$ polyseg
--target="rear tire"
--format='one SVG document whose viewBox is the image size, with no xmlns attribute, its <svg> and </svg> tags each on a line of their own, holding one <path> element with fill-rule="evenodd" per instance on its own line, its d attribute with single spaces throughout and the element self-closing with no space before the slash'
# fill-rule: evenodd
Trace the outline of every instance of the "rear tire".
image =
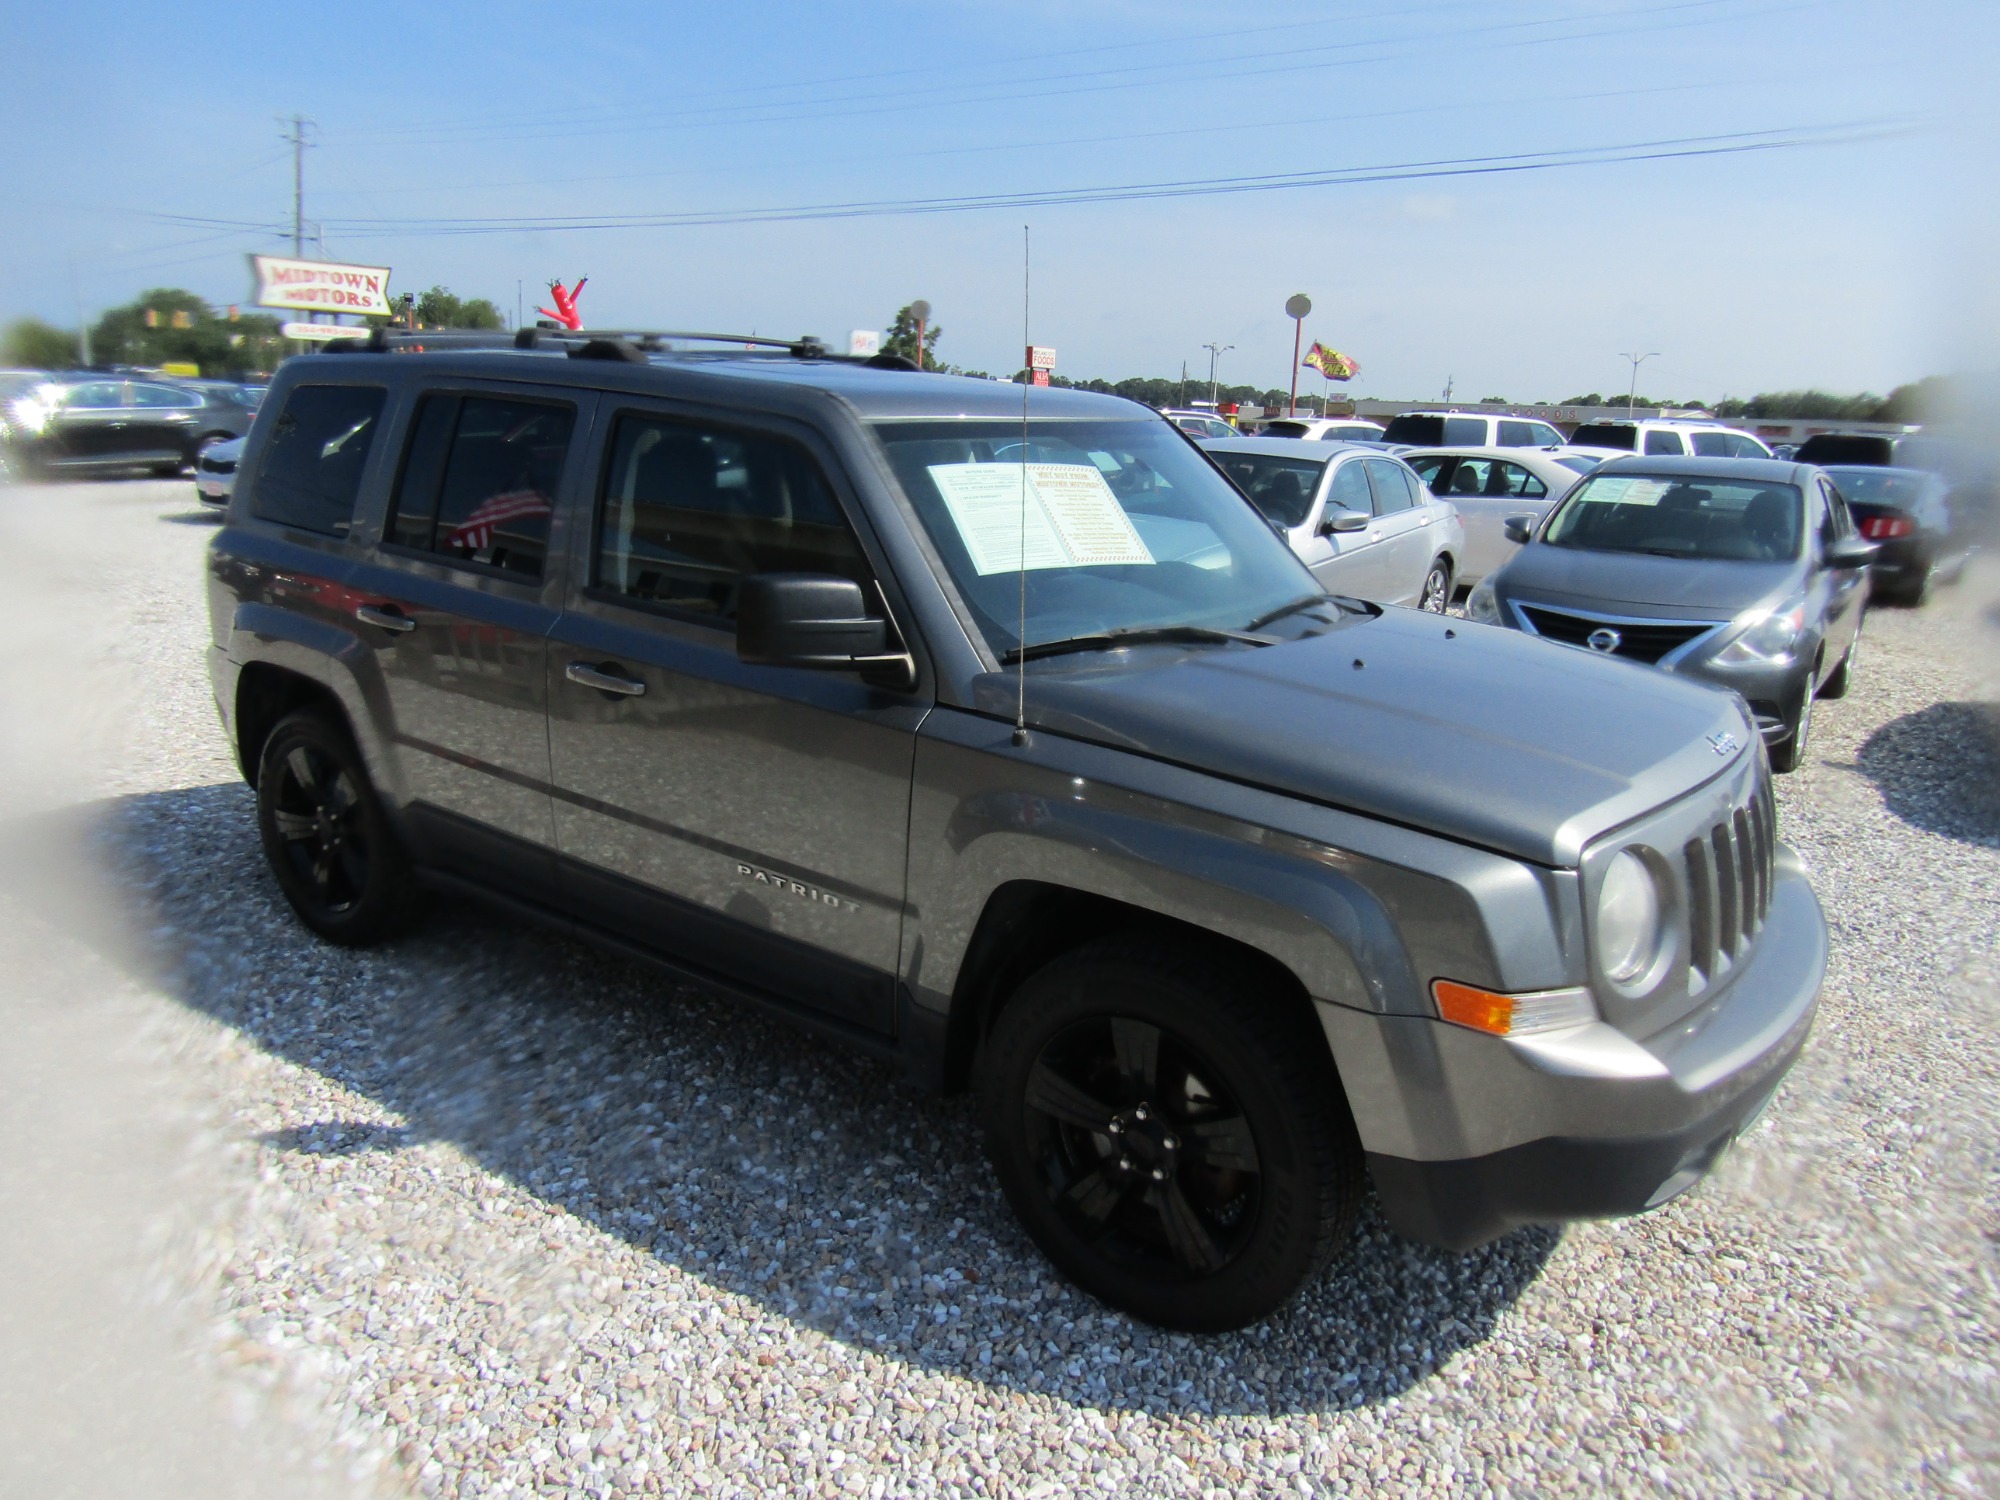
<svg viewBox="0 0 2000 1500">
<path fill-rule="evenodd" d="M 369 946 L 401 930 L 419 911 L 420 896 L 408 858 L 388 821 L 347 728 L 324 710 L 306 709 L 286 717 L 272 730 L 261 751 L 257 784 L 257 820 L 264 852 L 282 891 L 301 921 L 324 939 L 345 946 Z"/>
<path fill-rule="evenodd" d="M 1154 1324 L 1201 1333 L 1239 1328 L 1274 1312 L 1327 1265 L 1358 1208 L 1366 1172 L 1362 1152 L 1326 1042 L 1303 999 L 1295 1006 L 1198 948 L 1121 938 L 1095 944 L 1053 962 L 1023 983 L 1001 1013 L 986 1047 L 980 1102 L 988 1152 L 1007 1198 L 1029 1233 L 1062 1273 L 1100 1299 Z"/>
<path fill-rule="evenodd" d="M 1420 591 L 1418 606 L 1422 611 L 1438 614 L 1445 613 L 1452 599 L 1452 564 L 1441 554 L 1433 562 Z"/>
</svg>

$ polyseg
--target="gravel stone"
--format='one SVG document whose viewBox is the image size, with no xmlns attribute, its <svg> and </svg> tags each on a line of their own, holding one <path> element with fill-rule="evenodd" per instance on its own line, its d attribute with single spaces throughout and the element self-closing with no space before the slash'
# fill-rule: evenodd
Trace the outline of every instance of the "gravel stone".
<svg viewBox="0 0 2000 1500">
<path fill-rule="evenodd" d="M 1810 862 L 1833 932 L 1833 958 L 1814 1039 L 1766 1115 L 1697 1190 L 1644 1218 L 1522 1231 L 1462 1257 L 1399 1240 L 1370 1205 L 1337 1267 L 1266 1324 L 1226 1338 L 1163 1333 L 1108 1310 L 1059 1280 L 1012 1221 L 983 1162 L 968 1102 L 919 1098 L 892 1071 L 588 947 L 452 902 L 395 945 L 359 954 L 321 945 L 291 919 L 261 862 L 250 807 L 207 698 L 200 525 L 184 482 L 0 489 L 0 535 L 43 601 L 98 622 L 79 631 L 5 618 L 43 666 L 9 668 L 0 688 L 30 712 L 4 732 L 14 783 L 4 793 L 7 859 L 0 928 L 80 949 L 154 1017 L 155 1064 L 210 1102 L 217 1186 L 181 1201 L 160 1272 L 204 1308 L 204 1362 L 266 1417 L 347 1444 L 357 1485 L 421 1495 L 839 1495 L 1836 1494 L 2000 1492 L 2000 1160 L 1991 1119 L 2000 1063 L 2000 738 L 1989 571 L 1914 611 L 1873 612 L 1852 694 L 1819 707 L 1809 766 L 1777 783 L 1782 833 Z"/>
</svg>

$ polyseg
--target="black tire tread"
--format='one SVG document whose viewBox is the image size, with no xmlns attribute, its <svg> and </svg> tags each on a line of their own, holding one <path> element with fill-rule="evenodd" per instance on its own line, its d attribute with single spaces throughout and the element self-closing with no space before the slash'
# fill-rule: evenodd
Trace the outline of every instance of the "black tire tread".
<svg viewBox="0 0 2000 1500">
<path fill-rule="evenodd" d="M 1025 980 L 994 1026 L 1004 1025 L 1013 1004 L 1034 1003 L 1033 990 L 1063 981 L 1072 972 L 1107 966 L 1150 973 L 1175 986 L 1199 991 L 1261 1058 L 1306 1139 L 1308 1158 L 1316 1166 L 1310 1207 L 1311 1249 L 1300 1276 L 1269 1311 L 1289 1300 L 1298 1287 L 1319 1276 L 1332 1263 L 1361 1207 L 1367 1184 L 1365 1160 L 1334 1059 L 1307 999 L 1301 994 L 1294 1005 L 1262 983 L 1246 983 L 1242 965 L 1203 943 L 1132 933 L 1095 941 L 1058 957 Z M 1194 1331 L 1223 1331 L 1243 1324 L 1238 1320 L 1210 1325 L 1177 1323 Z M 982 1116 L 994 1107 L 984 1083 L 994 1075 L 990 1068 L 982 1076 Z"/>
</svg>

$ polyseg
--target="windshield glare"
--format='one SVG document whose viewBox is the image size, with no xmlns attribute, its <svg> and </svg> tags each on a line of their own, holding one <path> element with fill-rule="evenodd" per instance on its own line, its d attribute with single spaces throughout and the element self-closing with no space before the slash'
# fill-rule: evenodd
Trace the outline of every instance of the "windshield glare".
<svg viewBox="0 0 2000 1500">
<path fill-rule="evenodd" d="M 1010 420 L 882 421 L 873 427 L 914 510 L 996 656 L 1024 644 L 1019 625 L 1024 552 L 1028 646 L 1114 630 L 1184 625 L 1237 629 L 1319 588 L 1314 579 L 1260 515 L 1165 421 L 1041 421 L 1029 425 L 1024 477 L 1021 424 Z"/>
<path fill-rule="evenodd" d="M 1798 557 L 1803 530 L 1801 491 L 1793 485 L 1754 483 L 1707 477 L 1671 478 L 1621 473 L 1586 477 L 1565 499 L 1542 537 L 1548 544 L 1584 550 L 1643 553 L 1704 560 L 1781 561 Z"/>
</svg>

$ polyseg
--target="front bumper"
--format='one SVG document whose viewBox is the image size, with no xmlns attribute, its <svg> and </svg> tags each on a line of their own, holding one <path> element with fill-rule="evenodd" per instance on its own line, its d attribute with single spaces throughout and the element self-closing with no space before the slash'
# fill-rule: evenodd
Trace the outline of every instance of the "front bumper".
<svg viewBox="0 0 2000 1500">
<path fill-rule="evenodd" d="M 1635 1213 L 1658 1206 L 1693 1185 L 1764 1107 L 1802 1048 L 1815 1012 L 1828 947 L 1824 917 L 1796 856 L 1780 848 L 1770 914 L 1756 944 L 1715 999 L 1651 1037 L 1635 1041 L 1604 1022 L 1507 1040 L 1424 1017 L 1381 1016 L 1323 1003 L 1319 1009 L 1354 1112 L 1385 1216 L 1402 1235 L 1447 1249 L 1467 1250 L 1523 1224 Z"/>
</svg>

